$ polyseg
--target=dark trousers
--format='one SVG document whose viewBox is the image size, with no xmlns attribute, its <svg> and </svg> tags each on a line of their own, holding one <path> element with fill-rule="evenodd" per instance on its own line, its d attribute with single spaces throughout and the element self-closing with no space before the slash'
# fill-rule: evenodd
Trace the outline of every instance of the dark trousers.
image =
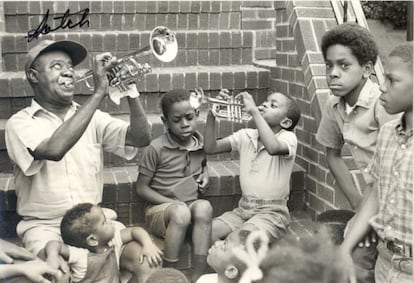
<svg viewBox="0 0 414 283">
<path fill-rule="evenodd" d="M 375 274 L 374 270 L 376 261 L 378 254 L 376 247 L 378 245 L 375 243 L 371 243 L 370 247 L 356 247 L 353 252 L 352 256 L 355 266 L 356 274 L 358 283 L 375 283 Z M 330 210 L 322 213 L 317 217 L 317 221 L 327 228 L 328 231 L 332 238 L 333 242 L 337 245 L 339 245 L 343 242 L 344 238 L 343 239 L 344 230 L 348 221 L 353 217 L 355 213 L 351 211 L 347 210 Z"/>
</svg>

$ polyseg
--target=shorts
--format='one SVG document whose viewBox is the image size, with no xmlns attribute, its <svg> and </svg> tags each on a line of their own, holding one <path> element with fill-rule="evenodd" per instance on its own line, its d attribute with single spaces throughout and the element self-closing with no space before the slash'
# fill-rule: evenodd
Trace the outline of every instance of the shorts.
<svg viewBox="0 0 414 283">
<path fill-rule="evenodd" d="M 222 221 L 233 231 L 243 228 L 243 225 L 248 224 L 254 225 L 256 227 L 260 230 L 265 231 L 271 240 L 272 241 L 279 239 L 285 234 L 288 225 L 290 221 L 290 217 L 286 200 L 265 200 L 242 196 L 239 202 L 238 207 L 221 215 L 214 219 Z"/>
<path fill-rule="evenodd" d="M 19 222 L 16 229 L 18 235 L 22 240 L 24 247 L 33 254 L 36 255 L 43 249 L 48 242 L 53 240 L 58 241 L 63 241 L 60 235 L 60 225 L 62 218 L 56 218 L 54 219 L 34 219 L 26 220 L 24 219 Z M 105 215 L 109 218 L 117 217 L 115 211 L 105 208 L 103 210 Z"/>
<path fill-rule="evenodd" d="M 165 218 L 165 211 L 172 205 L 177 204 L 172 202 L 163 203 L 158 205 L 152 205 L 148 206 L 145 210 L 145 222 L 149 230 L 156 236 L 164 238 L 167 228 L 167 224 Z M 198 201 L 206 201 L 197 199 L 193 201 L 187 202 L 186 203 L 189 209 Z"/>
</svg>

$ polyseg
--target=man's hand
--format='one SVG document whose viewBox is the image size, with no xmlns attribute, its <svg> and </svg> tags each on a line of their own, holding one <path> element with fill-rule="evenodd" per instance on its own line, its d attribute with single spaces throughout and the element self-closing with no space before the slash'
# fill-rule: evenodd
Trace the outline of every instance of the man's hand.
<svg viewBox="0 0 414 283">
<path fill-rule="evenodd" d="M 8 264 L 14 263 L 14 259 L 27 260 L 32 260 L 36 259 L 36 257 L 24 248 L 11 243 L 0 239 L 0 262 Z"/>
<path fill-rule="evenodd" d="M 52 267 L 46 263 L 40 260 L 32 260 L 34 261 L 30 261 L 19 264 L 21 267 L 22 273 L 29 279 L 34 282 L 39 283 L 51 283 L 53 282 L 48 280 L 42 276 L 46 275 L 49 275 L 55 278 L 59 278 L 59 271 L 55 268 Z"/>
<path fill-rule="evenodd" d="M 244 110 L 249 113 L 251 114 L 255 111 L 258 111 L 258 109 L 252 95 L 247 92 L 240 92 L 236 97 L 236 99 L 241 97 L 244 105 Z"/>
<path fill-rule="evenodd" d="M 200 194 L 204 194 L 206 191 L 208 187 L 209 181 L 209 175 L 207 171 L 207 169 L 205 169 L 203 173 L 202 173 L 197 177 L 196 181 L 198 185 L 198 191 Z"/>
<path fill-rule="evenodd" d="M 109 84 L 107 76 L 108 71 L 110 70 L 117 65 L 117 61 L 116 57 L 111 55 L 111 53 L 107 52 L 105 53 L 99 54 L 95 56 L 94 63 L 94 72 L 93 70 L 94 78 L 94 82 L 95 92 L 99 91 L 103 91 L 106 95 L 108 92 L 108 86 Z"/>
<path fill-rule="evenodd" d="M 163 252 L 151 241 L 147 242 L 144 246 L 143 244 L 141 255 L 140 253 L 140 261 L 141 265 L 144 261 L 145 257 L 148 261 L 150 267 L 156 267 L 161 265 L 162 263 L 162 258 Z"/>
</svg>

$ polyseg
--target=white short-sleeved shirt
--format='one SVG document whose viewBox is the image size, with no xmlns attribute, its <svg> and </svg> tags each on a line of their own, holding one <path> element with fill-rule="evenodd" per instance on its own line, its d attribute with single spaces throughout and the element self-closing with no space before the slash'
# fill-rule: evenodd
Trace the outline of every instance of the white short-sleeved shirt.
<svg viewBox="0 0 414 283">
<path fill-rule="evenodd" d="M 68 209 L 81 202 L 89 202 L 95 204 L 101 202 L 103 189 L 103 151 L 111 152 L 129 159 L 136 155 L 137 149 L 133 147 L 124 146 L 129 123 L 113 118 L 109 114 L 96 110 L 86 130 L 78 141 L 65 155 L 60 161 L 40 160 L 35 160 L 28 150 L 34 151 L 41 142 L 52 136 L 56 129 L 62 125 L 63 121 L 55 115 L 41 107 L 34 99 L 31 105 L 13 115 L 7 122 L 5 135 L 8 154 L 16 166 L 14 172 L 17 197 L 17 212 L 25 219 L 53 219 L 62 217 Z M 74 115 L 80 106 L 73 102 L 64 119 L 65 122 Z"/>
<path fill-rule="evenodd" d="M 295 159 L 297 147 L 297 139 L 294 133 L 290 131 L 282 130 L 275 134 L 278 141 L 287 145 L 289 152 L 287 155 L 270 155 L 263 146 L 258 149 L 258 142 L 259 134 L 257 130 L 253 129 L 242 129 L 228 137 L 233 151 L 237 150 L 240 154 L 240 183 L 242 192 L 244 196 L 250 196 L 261 199 L 273 199 L 271 200 L 287 199 L 289 195 L 289 183 Z"/>
</svg>

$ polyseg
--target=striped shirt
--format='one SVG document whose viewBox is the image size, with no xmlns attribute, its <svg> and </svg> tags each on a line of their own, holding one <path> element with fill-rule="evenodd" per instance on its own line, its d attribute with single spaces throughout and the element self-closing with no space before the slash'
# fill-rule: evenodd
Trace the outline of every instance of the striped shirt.
<svg viewBox="0 0 414 283">
<path fill-rule="evenodd" d="M 378 213 L 369 222 L 377 232 L 380 237 L 385 240 L 399 241 L 405 244 L 411 244 L 413 235 L 413 153 L 412 130 L 407 133 L 404 129 L 404 124 L 402 119 L 397 119 L 385 124 L 380 131 L 377 142 L 377 148 L 373 158 L 367 169 L 370 174 L 378 181 L 378 190 L 379 208 Z"/>
</svg>

